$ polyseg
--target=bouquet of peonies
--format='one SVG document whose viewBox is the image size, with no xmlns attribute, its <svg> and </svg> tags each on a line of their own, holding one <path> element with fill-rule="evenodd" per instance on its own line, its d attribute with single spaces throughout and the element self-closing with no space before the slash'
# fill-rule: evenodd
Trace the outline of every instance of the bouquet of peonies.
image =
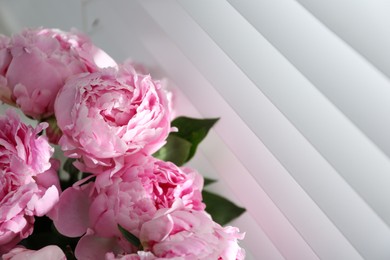
<svg viewBox="0 0 390 260">
<path fill-rule="evenodd" d="M 241 214 L 244 210 L 218 195 L 202 190 L 204 186 L 214 181 L 202 177 L 193 169 L 183 166 L 195 153 L 198 145 L 217 120 L 180 117 L 173 120 L 170 98 L 162 83 L 152 79 L 150 75 L 130 62 L 118 64 L 103 51 L 95 46 L 87 37 L 76 31 L 66 32 L 54 29 L 28 29 L 11 37 L 0 35 L 0 99 L 5 103 L 17 107 L 27 116 L 38 121 L 36 128 L 21 121 L 15 110 L 9 109 L 0 119 L 0 255 L 2 259 L 196 259 L 243 259 L 246 253 L 236 242 L 244 237 L 237 228 L 223 225 Z M 62 152 L 62 156 L 54 158 L 54 147 Z"/>
</svg>

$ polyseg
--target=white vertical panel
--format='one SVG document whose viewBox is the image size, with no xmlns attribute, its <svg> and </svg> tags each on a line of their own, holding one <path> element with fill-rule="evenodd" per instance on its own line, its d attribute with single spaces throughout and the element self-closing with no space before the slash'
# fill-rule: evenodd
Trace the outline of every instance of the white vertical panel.
<svg viewBox="0 0 390 260">
<path fill-rule="evenodd" d="M 240 243 L 246 250 L 248 260 L 255 259 L 284 259 L 280 252 L 270 239 L 274 239 L 276 235 L 268 236 L 265 232 L 279 235 L 277 242 L 283 242 L 291 245 L 293 251 L 297 244 L 288 242 L 296 238 L 285 235 L 291 227 L 284 219 L 280 220 L 280 212 L 273 202 L 265 193 L 261 186 L 250 175 L 248 171 L 229 150 L 229 148 L 216 134 L 214 129 L 212 129 L 205 141 L 200 146 L 198 152 L 194 158 L 190 161 L 189 165 L 197 170 L 204 175 L 217 180 L 217 183 L 212 185 L 213 191 L 232 200 L 241 206 L 244 200 L 248 205 L 250 201 L 252 206 L 247 208 L 247 212 L 231 224 L 240 227 L 241 231 L 246 232 L 245 240 Z M 170 85 L 175 97 L 175 105 L 178 115 L 192 116 L 198 118 L 202 116 L 192 103 L 175 84 Z M 235 180 L 239 187 L 233 190 L 228 188 L 225 179 L 227 175 L 232 175 L 240 178 Z M 245 193 L 241 192 L 242 186 L 245 186 Z M 302 253 L 298 253 L 296 258 L 302 257 Z"/>
<path fill-rule="evenodd" d="M 387 50 L 370 50 L 372 45 L 385 48 L 385 41 L 376 44 L 370 39 L 362 40 L 355 35 L 370 35 L 369 28 L 386 20 L 377 19 L 366 24 L 363 20 L 355 25 L 365 28 L 361 34 L 348 32 L 362 13 L 374 19 L 380 1 L 360 0 L 355 10 L 349 2 L 290 0 L 169 1 L 149 0 L 82 1 L 38 0 L 34 2 L 0 0 L 1 20 L 6 31 L 17 31 L 26 26 L 59 27 L 66 30 L 73 26 L 86 29 L 96 44 L 120 61 L 130 56 L 152 67 L 153 75 L 168 75 L 177 84 L 170 87 L 175 91 L 179 114 L 206 117 L 222 117 L 190 165 L 221 181 L 211 187 L 247 209 L 246 213 L 234 223 L 247 233 L 247 238 L 242 244 L 248 252 L 248 259 L 390 259 L 390 253 L 390 188 L 390 161 L 384 153 L 390 154 L 389 121 L 383 119 L 390 113 L 389 98 L 390 89 L 388 80 L 355 50 L 359 51 L 384 72 L 388 61 L 379 56 Z M 375 39 L 388 39 L 374 33 L 385 31 L 384 27 L 371 31 Z M 313 14 L 340 35 L 341 39 L 315 18 Z M 351 20 L 343 21 L 343 13 L 351 13 Z M 340 7 L 334 20 L 330 12 Z M 343 39 L 356 49 L 350 48 Z"/>
<path fill-rule="evenodd" d="M 310 190 L 319 203 L 320 201 L 322 207 L 329 210 L 339 223 L 339 225 L 348 224 L 343 227 L 343 231 L 347 230 L 350 239 L 357 245 L 363 247 L 358 250 L 367 251 L 366 254 L 376 255 L 386 249 L 386 242 L 380 243 L 378 247 L 377 242 L 373 242 L 372 245 L 368 245 L 366 239 L 367 233 L 375 238 L 379 238 L 374 240 L 388 241 L 384 238 L 388 237 L 388 229 L 376 215 L 360 199 L 354 192 L 344 185 L 338 186 L 343 183 L 334 171 L 321 161 L 321 157 L 315 160 L 309 160 L 315 156 L 315 151 L 299 152 L 293 155 L 286 150 L 286 143 L 282 142 L 284 146 L 279 148 L 281 150 L 276 152 L 284 152 L 284 158 L 290 159 L 290 167 L 296 158 L 301 158 L 291 166 L 295 168 L 293 173 L 295 177 L 300 179 L 301 183 L 305 185 L 305 188 Z M 274 131 L 278 129 L 283 129 L 283 135 L 291 145 L 291 149 L 298 149 L 304 151 L 302 147 L 302 140 L 294 144 L 292 135 L 287 135 L 289 129 L 287 127 L 279 128 L 274 124 L 263 119 L 260 115 L 262 110 L 261 109 L 253 110 L 258 105 L 250 99 L 256 100 L 261 104 L 263 103 L 260 98 L 244 87 L 249 83 L 243 81 L 231 82 L 232 86 L 229 88 L 228 81 L 216 83 L 215 78 L 222 80 L 227 78 L 219 74 L 214 77 L 209 75 L 219 72 L 211 68 L 218 68 L 228 76 L 229 81 L 233 76 L 232 70 L 226 69 L 226 62 L 217 63 L 218 59 L 215 53 L 218 53 L 218 49 L 212 49 L 209 44 L 206 46 L 202 38 L 193 27 L 186 27 L 183 21 L 179 26 L 175 26 L 173 22 L 165 21 L 167 24 L 159 17 L 157 10 L 163 13 L 164 7 L 160 6 L 152 15 L 155 19 L 161 19 L 157 22 L 167 30 L 170 35 L 191 59 L 204 74 L 208 74 L 209 79 L 213 79 L 214 87 L 218 89 L 230 103 L 236 104 L 235 108 L 239 113 L 243 111 L 239 107 L 243 105 L 251 106 L 253 114 L 244 113 L 244 117 L 249 118 L 246 122 L 253 127 L 253 121 L 262 122 L 264 125 L 260 127 L 264 134 L 259 136 L 261 138 L 265 137 L 263 129 L 270 124 L 270 129 Z M 246 28 L 241 25 L 235 18 L 234 14 L 230 13 L 223 13 L 224 9 L 215 2 L 211 5 L 203 6 L 196 5 L 201 15 L 210 10 L 214 10 L 212 7 L 218 5 L 216 9 L 221 15 L 217 17 L 217 13 L 205 15 L 207 17 L 212 17 L 215 31 L 224 32 L 223 27 L 216 21 L 220 17 L 229 17 L 226 22 L 232 21 L 232 24 L 225 24 L 231 34 L 237 36 L 233 39 L 229 40 L 225 39 L 224 44 L 233 42 L 237 39 L 243 39 L 249 41 L 234 30 L 233 23 L 236 29 L 242 31 Z M 324 255 L 332 253 L 324 244 L 319 235 L 317 243 L 314 238 L 309 239 L 311 246 L 316 245 L 317 250 L 321 250 Z M 306 236 L 313 236 L 313 232 L 306 223 L 300 231 Z M 318 97 L 314 103 L 321 99 L 321 95 L 315 95 L 315 91 L 307 93 L 312 98 Z M 335 190 L 339 187 L 339 195 L 344 196 L 340 204 L 340 198 L 335 197 Z M 357 220 L 353 212 L 357 211 L 365 212 L 365 215 L 360 215 Z M 280 145 L 281 140 L 275 140 L 273 146 Z M 238 101 L 242 96 L 245 96 L 246 103 Z M 235 86 L 240 86 L 241 92 L 234 91 Z M 323 178 L 318 178 L 318 175 L 313 175 L 314 171 L 316 174 L 323 173 Z M 332 180 L 329 175 L 331 171 L 336 178 Z M 289 76 L 288 71 L 281 71 L 281 74 Z M 273 116 L 268 115 L 274 122 L 278 116 Z M 182 21 L 184 20 L 176 13 L 175 17 Z M 276 54 L 271 52 L 267 57 L 269 62 L 269 57 Z M 252 50 L 256 53 L 257 49 L 251 48 L 247 48 L 247 50 Z M 190 9 L 189 12 L 194 16 L 194 9 Z M 198 40 L 191 45 L 191 41 L 194 38 Z M 349 211 L 345 208 L 351 207 L 356 209 Z M 266 65 L 261 66 L 265 69 L 264 75 L 267 72 Z M 196 21 L 200 23 L 200 18 L 195 16 Z M 211 37 L 216 41 L 215 34 L 211 34 Z M 184 3 L 190 5 L 194 3 L 189 1 Z M 183 36 L 187 30 L 190 33 L 186 36 Z M 349 189 L 351 196 L 346 196 Z M 230 98 L 227 92 L 233 93 Z M 275 73 L 278 69 L 273 66 Z M 350 225 L 352 218 L 354 225 Z M 195 46 L 201 46 L 198 50 Z M 203 57 L 204 63 L 200 61 Z M 314 185 L 318 182 L 318 187 Z M 351 201 L 351 197 L 356 199 Z M 304 211 L 307 215 L 308 210 Z M 224 48 L 223 44 L 219 46 Z M 227 53 L 231 55 L 232 51 Z M 325 193 L 329 195 L 324 197 Z M 375 221 L 366 221 L 370 219 Z M 342 210 L 343 214 L 339 215 Z M 307 232 L 301 231 L 306 229 Z M 219 40 L 218 44 L 222 44 Z M 306 172 L 306 176 L 302 175 Z M 332 184 L 333 181 L 337 185 Z M 299 76 L 299 73 L 294 73 Z M 286 95 L 289 97 L 292 95 Z M 274 137 L 278 137 L 276 134 Z M 376 246 L 374 249 L 372 246 Z M 327 181 L 328 185 L 325 184 Z"/>
<path fill-rule="evenodd" d="M 344 113 L 379 147 L 390 157 L 390 121 L 386 119 L 390 113 L 390 82 L 381 72 L 324 25 L 319 22 L 315 17 L 294 0 L 264 0 L 260 1 L 242 0 L 228 0 L 232 5 L 270 42 L 333 103 Z M 346 9 L 361 10 L 363 5 L 375 7 L 367 10 L 377 9 L 376 3 L 369 4 L 368 1 L 359 0 L 357 4 L 353 1 L 335 1 L 330 3 L 321 1 L 329 7 L 336 5 L 335 9 L 342 6 Z M 349 27 L 349 30 L 361 31 L 361 24 L 370 23 L 370 17 L 377 16 L 387 18 L 383 13 L 375 12 L 366 17 L 362 16 L 354 18 L 362 20 Z M 344 24 L 349 24 L 350 17 L 346 15 L 339 19 L 347 20 Z M 388 50 L 381 52 L 382 57 L 389 57 Z M 376 45 L 370 45 L 366 47 L 375 50 Z M 365 37 L 370 38 L 370 34 L 365 34 Z M 388 35 L 384 30 L 381 34 Z M 377 29 L 372 29 L 373 34 Z"/>
<path fill-rule="evenodd" d="M 335 0 L 329 0 L 325 1 L 317 0 L 297 0 L 318 19 L 361 54 L 369 61 L 390 78 L 390 35 L 388 32 L 390 24 L 390 2 L 383 0 L 345 0 L 341 1 Z"/>
<path fill-rule="evenodd" d="M 22 28 L 29 27 L 37 27 L 42 26 L 54 28 L 61 28 L 64 30 L 68 30 L 73 27 L 82 30 L 82 22 L 81 1 L 77 0 L 71 0 L 67 1 L 55 0 L 50 1 L 46 0 L 23 1 L 19 0 L 0 0 L 0 16 L 1 16 L 0 20 L 3 24 L 5 31 L 4 33 L 18 33 Z"/>
<path fill-rule="evenodd" d="M 284 127 L 281 125 L 277 128 L 278 117 L 284 117 L 276 110 L 276 114 L 270 113 L 270 108 L 260 107 L 267 101 L 256 93 L 256 91 L 252 91 L 244 86 L 253 84 L 244 76 L 236 80 L 234 78 L 237 68 L 233 66 L 233 69 L 225 64 L 230 62 L 226 59 L 221 63 L 217 64 L 215 63 L 221 59 L 213 52 L 219 53 L 217 49 L 205 44 L 209 43 L 202 40 L 205 38 L 198 34 L 197 28 L 188 27 L 186 20 L 177 14 L 179 12 L 173 12 L 171 8 L 169 11 L 174 17 L 182 22 L 176 26 L 174 21 L 167 16 L 165 10 L 173 7 L 165 5 L 167 4 L 159 5 L 152 1 L 141 2 L 144 6 L 150 4 L 156 9 L 150 15 L 157 20 L 159 25 L 163 27 L 177 44 L 181 47 L 183 52 L 194 61 L 194 57 L 207 60 L 201 64 L 195 60 L 198 69 L 205 74 L 208 74 L 204 71 L 209 71 L 209 74 L 217 74 L 211 79 L 215 80 L 216 77 L 222 79 L 228 79 L 223 82 L 217 82 L 213 81 L 215 88 L 221 92 L 221 88 L 227 89 L 225 91 L 230 91 L 237 101 L 229 102 L 235 104 L 234 108 L 241 112 L 243 112 L 238 109 L 236 104 L 242 105 L 246 100 L 246 104 L 250 104 L 252 108 L 252 115 L 256 116 L 251 118 L 262 123 L 262 128 L 268 128 L 265 126 L 270 125 L 270 132 L 280 129 L 284 132 L 278 136 L 286 135 L 286 134 L 291 126 Z M 317 229 L 313 228 L 316 226 L 327 226 L 320 222 L 321 217 L 317 215 L 312 219 L 317 219 L 313 226 L 309 226 L 302 216 L 297 214 L 295 219 L 293 215 L 299 212 L 305 212 L 309 218 L 310 214 L 315 214 L 314 212 L 310 213 L 311 207 L 303 203 L 305 198 L 299 197 L 296 203 L 291 204 L 292 197 L 294 192 L 291 192 L 289 202 L 288 198 L 284 198 L 286 203 L 278 201 L 274 201 L 277 205 L 281 206 L 285 205 L 285 207 L 295 205 L 296 207 L 300 203 L 306 209 L 301 211 L 296 208 L 287 213 L 289 218 L 295 220 L 294 224 L 299 226 L 299 231 L 304 233 L 307 238 L 311 236 L 310 245 L 316 244 L 315 240 L 312 235 L 317 236 L 317 247 L 323 247 L 323 254 L 331 254 L 335 252 L 325 249 L 323 241 L 325 237 L 330 235 L 329 229 L 323 228 L 328 231 L 322 233 Z M 252 175 L 257 167 L 259 167 L 259 163 L 255 156 L 251 158 L 244 155 L 246 151 L 240 150 L 240 146 L 247 148 L 251 147 L 249 139 L 248 142 L 243 141 L 244 138 L 237 139 L 237 136 L 234 136 L 233 130 L 233 135 L 230 139 L 230 146 L 234 146 L 233 150 L 238 154 L 242 154 L 241 158 L 249 158 L 246 160 L 249 165 L 248 161 L 257 161 L 258 163 L 252 163 Z M 212 88 L 207 90 L 202 91 L 201 88 L 205 86 L 208 82 L 196 82 L 196 84 L 191 85 L 185 90 L 192 98 L 193 102 L 200 102 L 196 105 L 200 107 L 205 107 L 201 99 L 197 100 L 196 95 L 198 90 L 202 93 L 208 93 L 209 97 L 208 100 L 216 100 L 215 96 L 209 94 L 212 93 Z M 275 184 L 279 182 L 275 180 L 273 186 L 270 181 L 265 187 L 275 193 L 273 195 L 280 197 L 283 192 L 283 188 L 276 192 L 269 187 L 275 187 Z M 268 170 L 260 178 L 276 178 L 275 173 Z M 337 239 L 331 238 L 333 239 L 327 239 L 337 247 L 340 245 Z M 235 86 L 240 86 L 240 87 L 242 93 L 235 91 Z M 225 129 L 238 128 L 231 125 L 232 126 L 227 127 L 225 125 Z M 357 257 L 356 253 L 352 247 L 351 250 L 352 254 Z M 289 177 L 283 176 L 280 180 L 284 181 Z M 233 19 L 232 15 L 230 14 L 224 17 L 229 17 L 229 19 Z M 270 164 L 270 160 L 264 160 L 265 164 Z M 233 100 L 222 94 L 226 100 Z M 289 184 L 289 189 L 297 184 Z M 219 73 L 222 72 L 226 75 L 230 76 L 225 77 Z M 192 39 L 198 39 L 191 45 Z M 201 46 L 200 49 L 195 49 L 197 45 Z M 337 251 L 345 253 L 345 250 L 339 250 Z M 261 154 L 258 149 L 256 155 Z M 268 158 L 261 155 L 259 158 Z M 238 133 L 243 133 L 243 131 L 235 131 Z M 287 190 L 284 186 L 284 191 L 287 192 Z M 280 243 L 276 246 L 283 246 Z M 187 36 L 185 31 L 189 32 Z M 208 109 L 206 105 L 205 112 Z M 249 155 L 251 150 L 247 151 Z M 286 207 L 282 209 L 287 211 Z M 179 64 L 183 64 L 183 62 L 179 62 Z M 255 108 L 259 106 L 259 110 Z M 260 116 L 264 113 L 264 117 Z M 287 139 L 291 137 L 289 134 Z M 329 226 L 333 226 L 333 224 L 329 224 Z M 340 239 L 346 241 L 342 237 Z M 288 253 L 287 256 L 292 257 Z M 212 69 L 213 67 L 218 69 Z M 228 114 L 227 117 L 231 117 Z M 222 132 L 220 135 L 224 135 Z M 347 247 L 349 246 L 347 241 Z M 156 42 L 152 40 L 151 42 Z M 186 39 L 187 41 L 183 43 Z M 248 112 L 246 116 L 247 119 Z M 153 7 L 147 6 L 151 8 Z"/>
</svg>

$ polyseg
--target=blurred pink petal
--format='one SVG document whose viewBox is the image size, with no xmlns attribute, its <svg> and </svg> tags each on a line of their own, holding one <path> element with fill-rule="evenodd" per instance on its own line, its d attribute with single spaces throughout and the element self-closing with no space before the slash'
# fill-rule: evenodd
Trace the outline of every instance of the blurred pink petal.
<svg viewBox="0 0 390 260">
<path fill-rule="evenodd" d="M 239 247 L 237 240 L 243 238 L 243 234 L 240 234 L 237 228 L 228 227 L 224 228 L 212 221 L 211 217 L 205 211 L 194 211 L 184 208 L 172 211 L 168 209 L 159 210 L 166 213 L 162 215 L 158 213 L 155 218 L 143 224 L 139 237 L 145 250 L 153 253 L 156 257 L 161 258 L 172 259 L 176 257 L 187 259 L 200 259 L 204 260 L 213 259 L 224 259 L 231 260 L 244 259 L 245 255 L 245 251 Z"/>
<path fill-rule="evenodd" d="M 82 260 L 83 259 L 104 260 L 106 253 L 111 252 L 118 249 L 118 245 L 116 239 L 112 238 L 105 238 L 96 236 L 93 234 L 88 234 L 83 236 L 78 243 L 75 251 L 75 255 L 78 259 Z"/>
<path fill-rule="evenodd" d="M 6 254 L 5 253 L 2 257 L 3 260 L 66 260 L 66 257 L 62 250 L 57 246 L 51 245 L 50 245 L 36 251 L 35 250 L 31 250 L 21 247 L 16 247 Z"/>
<path fill-rule="evenodd" d="M 54 162 L 53 166 L 49 161 L 54 149 L 48 144 L 47 139 L 39 134 L 48 124 L 43 123 L 33 128 L 22 123 L 14 111 L 7 110 L 6 115 L 0 117 L 0 254 L 5 252 L 12 248 L 21 240 L 29 236 L 33 230 L 34 216 L 42 216 L 48 213 L 54 206 L 58 199 L 59 190 L 58 189 L 58 176 L 50 171 L 57 167 Z"/>
<path fill-rule="evenodd" d="M 58 203 L 55 208 L 55 212 L 51 216 L 53 220 L 55 226 L 60 233 L 66 236 L 73 237 L 77 237 L 81 236 L 86 232 L 89 225 L 89 216 L 88 214 L 90 203 L 89 193 L 93 187 L 92 183 L 83 186 L 82 188 L 78 189 L 71 187 L 65 190 L 61 195 Z"/>
<path fill-rule="evenodd" d="M 106 53 L 95 46 L 92 43 L 86 36 L 76 31 L 70 32 L 64 32 L 57 29 L 26 29 L 20 33 L 14 35 L 10 38 L 0 35 L 0 75 L 6 80 L 1 80 L 8 85 L 0 88 L 0 97 L 4 102 L 17 104 L 26 115 L 39 119 L 47 117 L 53 114 L 54 110 L 54 101 L 58 92 L 62 87 L 69 76 L 85 72 L 94 72 L 104 67 L 117 65 Z M 9 91 L 4 91 L 3 87 L 7 87 Z"/>
</svg>

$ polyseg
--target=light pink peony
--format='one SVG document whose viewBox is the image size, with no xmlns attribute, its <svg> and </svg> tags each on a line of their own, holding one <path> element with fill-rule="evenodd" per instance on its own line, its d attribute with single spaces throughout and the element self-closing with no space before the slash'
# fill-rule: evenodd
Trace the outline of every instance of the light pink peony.
<svg viewBox="0 0 390 260">
<path fill-rule="evenodd" d="M 122 182 L 120 178 L 115 178 L 112 184 L 103 189 L 99 192 L 93 187 L 94 183 L 90 182 L 80 187 L 72 187 L 65 190 L 61 195 L 60 200 L 55 209 L 55 214 L 51 216 L 58 231 L 64 235 L 72 237 L 83 236 L 78 243 L 75 254 L 78 259 L 104 259 L 105 253 L 112 251 L 117 253 L 126 252 L 132 252 L 136 249 L 129 244 L 125 242 L 119 230 L 117 225 L 120 224 L 124 226 L 133 233 L 138 235 L 142 223 L 151 219 L 156 211 L 156 207 L 139 180 L 134 179 L 133 181 Z"/>
<path fill-rule="evenodd" d="M 107 244 L 107 252 L 112 251 L 112 247 L 118 248 L 116 252 L 128 253 L 137 250 L 124 240 L 117 226 L 119 224 L 137 237 L 143 223 L 152 219 L 158 209 L 172 207 L 177 200 L 187 208 L 197 210 L 203 210 L 205 206 L 202 202 L 201 190 L 203 185 L 203 178 L 198 173 L 187 168 L 182 169 L 169 162 L 164 162 L 149 156 L 139 156 L 110 178 L 108 172 L 98 175 L 95 183 L 90 182 L 81 186 L 75 186 L 64 191 L 56 208 L 57 213 L 53 217 L 56 228 L 63 234 L 69 236 L 80 236 L 90 230 L 88 234 L 82 238 L 77 246 L 76 256 L 85 255 L 95 256 L 94 247 L 87 245 L 94 244 Z M 103 250 L 104 246 L 98 246 Z"/>
<path fill-rule="evenodd" d="M 234 227 L 222 227 L 218 224 L 212 221 L 211 217 L 204 211 L 195 211 L 185 208 L 178 200 L 172 208 L 166 209 L 161 209 L 157 211 L 153 219 L 144 223 L 141 228 L 139 237 L 143 247 L 143 251 L 139 251 L 129 254 L 119 254 L 113 251 L 106 254 L 106 260 L 147 260 L 164 259 L 207 260 L 211 259 L 222 260 L 240 260 L 245 258 L 245 251 L 238 244 L 238 240 L 243 239 L 244 234 L 240 234 L 238 229 Z"/>
<path fill-rule="evenodd" d="M 16 247 L 6 254 L 2 255 L 2 259 L 5 260 L 66 260 L 66 257 L 62 250 L 57 246 L 51 245 L 50 245 L 36 251 L 34 250 L 30 250 L 23 247 Z"/>
<path fill-rule="evenodd" d="M 114 168 L 119 169 L 123 164 L 123 157 L 138 153 L 151 154 L 155 152 L 163 145 L 170 130 L 170 119 L 168 103 L 165 93 L 161 88 L 159 82 L 154 81 L 147 75 L 138 75 L 131 66 L 126 65 L 119 68 L 119 70 L 107 69 L 94 73 L 80 75 L 69 80 L 60 92 L 55 103 L 55 113 L 58 125 L 64 134 L 59 143 L 67 156 L 80 159 L 83 164 L 76 165 L 82 170 L 94 173 L 99 173 L 106 169 Z"/>
<path fill-rule="evenodd" d="M 7 251 L 22 239 L 27 237 L 32 233 L 34 220 L 34 216 L 43 216 L 53 207 L 58 200 L 59 194 L 59 182 L 56 171 L 56 167 L 58 167 L 58 162 L 54 161 L 52 165 L 49 160 L 53 152 L 53 148 L 48 143 L 45 137 L 37 135 L 47 126 L 44 122 L 34 129 L 22 123 L 14 111 L 8 110 L 5 117 L 0 117 L 0 253 Z"/>
<path fill-rule="evenodd" d="M 211 217 L 204 211 L 195 211 L 180 207 L 179 208 L 163 209 L 157 212 L 155 218 L 143 224 L 140 233 L 140 238 L 144 251 L 151 252 L 159 259 L 196 259 L 200 260 L 217 259 L 229 260 L 244 259 L 245 253 L 243 249 L 238 246 L 237 239 L 243 239 L 244 234 L 240 234 L 238 229 L 233 227 L 222 227 L 218 224 L 212 221 Z"/>
<path fill-rule="evenodd" d="M 15 34 L 10 38 L 4 36 L 0 36 L 0 99 L 6 103 L 17 104 L 26 115 L 39 119 L 46 117 L 54 113 L 54 100 L 59 90 L 64 84 L 67 78 L 71 75 L 86 72 L 92 72 L 97 70 L 102 67 L 113 66 L 117 64 L 104 52 L 92 44 L 90 40 L 84 35 L 75 31 L 69 32 L 64 32 L 57 29 L 26 29 L 19 34 Z"/>
<path fill-rule="evenodd" d="M 186 208 L 197 210 L 204 210 L 205 205 L 202 201 L 201 191 L 203 187 L 203 178 L 199 173 L 192 169 L 187 167 L 179 167 L 170 162 L 165 162 L 151 157 L 149 158 L 154 168 L 150 169 L 145 168 L 143 174 L 138 174 L 141 179 L 144 187 L 152 197 L 158 209 L 163 208 L 170 208 L 176 200 L 180 200 Z M 130 169 L 132 168 L 123 170 L 125 176 Z"/>
</svg>

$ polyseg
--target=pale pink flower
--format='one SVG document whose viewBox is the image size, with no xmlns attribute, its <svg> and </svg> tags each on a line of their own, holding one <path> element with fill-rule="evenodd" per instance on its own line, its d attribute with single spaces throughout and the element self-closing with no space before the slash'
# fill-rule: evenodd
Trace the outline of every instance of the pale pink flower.
<svg viewBox="0 0 390 260">
<path fill-rule="evenodd" d="M 62 250 L 57 246 L 51 245 L 50 245 L 38 250 L 30 250 L 20 246 L 13 249 L 6 254 L 2 255 L 2 259 L 5 260 L 66 260 L 66 257 Z"/>
<path fill-rule="evenodd" d="M 87 234 L 81 238 L 76 248 L 75 253 L 78 259 L 109 260 L 152 260 L 159 259 L 152 252 L 139 251 L 135 248 L 131 246 L 132 250 L 137 253 L 126 254 L 116 238 L 109 238 L 96 236 L 91 230 L 88 230 Z M 127 241 L 122 242 L 129 244 Z"/>
<path fill-rule="evenodd" d="M 67 78 L 71 75 L 86 72 L 92 72 L 97 70 L 102 67 L 113 66 L 117 64 L 105 53 L 100 49 L 93 45 L 89 39 L 84 35 L 76 31 L 66 32 L 56 29 L 39 29 L 25 29 L 20 34 L 16 34 L 9 38 L 4 36 L 0 36 L 0 99 L 7 103 L 16 104 L 27 115 L 38 119 L 46 117 L 54 113 L 54 100 L 59 90 L 64 84 Z"/>
<path fill-rule="evenodd" d="M 155 218 L 143 224 L 140 233 L 140 238 L 144 251 L 151 252 L 159 259 L 194 259 L 203 260 L 214 259 L 229 260 L 244 259 L 245 253 L 243 249 L 238 245 L 237 240 L 243 238 L 245 234 L 240 234 L 238 228 L 232 227 L 222 227 L 213 221 L 209 215 L 204 211 L 195 211 L 180 207 L 178 208 L 162 209 L 157 212 Z"/>
<path fill-rule="evenodd" d="M 132 181 L 128 179 L 125 183 L 119 178 L 113 179 L 113 183 L 98 191 L 94 188 L 94 183 L 90 182 L 80 187 L 72 187 L 65 190 L 61 195 L 60 200 L 55 209 L 55 214 L 51 216 L 56 227 L 59 232 L 67 236 L 73 237 L 82 236 L 77 245 L 75 254 L 78 259 L 104 259 L 105 253 L 113 251 L 118 252 L 131 252 L 136 249 L 124 240 L 117 226 L 119 224 L 123 226 L 131 232 L 138 235 L 141 225 L 146 221 L 151 219 L 156 211 L 156 208 L 152 200 L 143 187 L 139 179 L 135 177 Z"/>
<path fill-rule="evenodd" d="M 197 210 L 204 210 L 205 205 L 202 201 L 201 191 L 203 187 L 203 177 L 196 171 L 188 167 L 179 167 L 174 164 L 175 163 L 162 161 L 151 157 L 149 157 L 150 165 L 149 167 L 144 167 L 143 171 L 140 171 L 138 176 L 141 180 L 144 187 L 154 200 L 157 209 L 164 208 L 170 208 L 176 200 L 180 200 L 186 208 Z M 124 179 L 129 171 L 133 171 L 131 167 L 123 169 L 119 174 L 123 174 Z"/>
<path fill-rule="evenodd" d="M 171 121 L 177 117 L 175 111 L 174 106 L 175 108 L 174 95 L 174 89 L 177 89 L 176 88 L 171 80 L 167 78 L 159 78 L 159 80 L 161 87 L 165 92 L 167 97 L 170 111 L 170 119 Z M 141 63 L 132 60 L 132 59 L 128 59 L 124 61 L 123 65 L 126 66 L 132 66 L 138 74 L 147 75 L 152 75 L 153 77 L 152 69 L 150 69 L 145 65 Z"/>
<path fill-rule="evenodd" d="M 198 210 L 202 210 L 206 207 L 202 202 L 201 190 L 203 186 L 203 179 L 200 174 L 187 168 L 183 170 L 172 163 L 159 160 L 149 156 L 139 156 L 137 163 L 128 164 L 115 175 L 111 179 L 105 178 L 104 174 L 97 176 L 96 181 L 97 186 L 100 190 L 91 205 L 90 210 L 90 215 L 91 227 L 98 235 L 107 237 L 112 236 L 121 236 L 117 228 L 117 223 L 138 237 L 140 226 L 153 217 L 156 210 L 163 208 L 170 208 L 178 199 L 187 208 Z"/>
<path fill-rule="evenodd" d="M 54 224 L 61 233 L 68 236 L 80 236 L 90 230 L 88 235 L 84 236 L 77 246 L 76 254 L 86 255 L 95 254 L 93 247 L 85 246 L 95 243 L 101 243 L 118 248 L 117 252 L 128 253 L 136 250 L 122 236 L 118 228 L 118 224 L 136 236 L 138 236 L 142 225 L 153 218 L 158 209 L 171 208 L 178 200 L 185 208 L 196 210 L 203 210 L 205 206 L 202 202 L 201 190 L 203 186 L 203 179 L 200 174 L 188 168 L 180 168 L 169 162 L 164 162 L 149 156 L 138 155 L 137 160 L 133 160 L 110 178 L 110 171 L 97 175 L 95 183 L 90 182 L 84 185 L 69 188 L 63 192 L 56 207 L 57 213 L 53 216 Z M 105 252 L 113 251 L 112 249 Z"/>
<path fill-rule="evenodd" d="M 8 109 L 6 116 L 0 117 L 0 253 L 7 251 L 22 239 L 27 237 L 32 233 L 34 220 L 34 216 L 43 216 L 53 207 L 58 200 L 59 194 L 59 182 L 56 172 L 58 164 L 55 160 L 52 165 L 49 160 L 53 152 L 53 148 L 48 143 L 45 137 L 37 135 L 46 127 L 45 123 L 39 124 L 35 129 L 22 123 L 14 111 Z"/>
<path fill-rule="evenodd" d="M 87 230 L 90 225 L 89 216 L 89 209 L 91 204 L 93 200 L 94 186 L 94 182 L 90 182 L 81 186 L 77 186 L 75 185 L 66 189 L 62 192 L 58 202 L 48 216 L 52 219 L 57 230 L 62 234 L 69 237 L 79 237 L 86 233 Z"/>
<path fill-rule="evenodd" d="M 107 253 L 111 252 L 115 252 L 115 254 L 120 254 L 124 251 L 122 247 L 118 238 L 112 237 L 108 237 L 110 238 L 98 236 L 94 234 L 92 230 L 88 230 L 87 234 L 82 237 L 79 241 L 75 250 L 75 255 L 77 259 L 85 259 L 104 260 Z M 136 251 L 136 249 L 127 242 L 126 248 L 127 247 L 128 252 Z M 132 260 L 132 258 L 128 258 Z"/>
<path fill-rule="evenodd" d="M 222 227 L 213 221 L 209 215 L 204 211 L 194 211 L 184 207 L 178 200 L 172 208 L 158 210 L 152 220 L 145 222 L 142 226 L 139 237 L 143 247 L 143 251 L 139 251 L 128 254 L 119 253 L 114 250 L 111 252 L 106 253 L 106 260 L 153 260 L 157 259 L 186 260 L 207 260 L 211 259 L 222 260 L 240 260 L 245 258 L 245 251 L 238 244 L 238 240 L 242 240 L 245 234 L 240 234 L 238 228 L 232 227 Z"/>
<path fill-rule="evenodd" d="M 159 82 L 154 81 L 147 75 L 138 75 L 131 66 L 121 66 L 119 70 L 109 69 L 89 74 L 83 74 L 69 80 L 59 93 L 55 103 L 55 113 L 58 125 L 63 134 L 59 143 L 67 156 L 80 159 L 82 163 L 77 165 L 81 170 L 93 173 L 98 173 L 111 168 L 119 169 L 123 164 L 123 157 L 138 153 L 151 154 L 155 152 L 163 145 L 170 131 L 170 119 L 168 103 L 165 93 L 161 88 Z"/>
</svg>

